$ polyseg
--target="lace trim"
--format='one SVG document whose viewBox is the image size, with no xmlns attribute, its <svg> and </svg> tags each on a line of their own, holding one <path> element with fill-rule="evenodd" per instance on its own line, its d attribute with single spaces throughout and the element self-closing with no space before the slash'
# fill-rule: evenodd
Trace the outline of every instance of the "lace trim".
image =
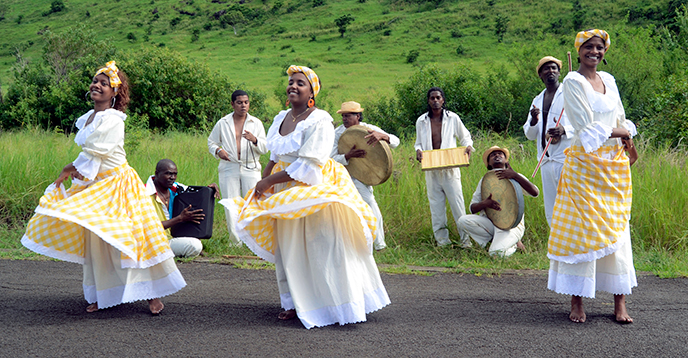
<svg viewBox="0 0 688 358">
<path fill-rule="evenodd" d="M 120 111 L 110 108 L 103 111 L 96 113 L 93 121 L 88 127 L 84 128 L 85 123 L 94 110 L 90 110 L 85 114 L 77 119 L 76 126 L 79 130 L 76 135 L 74 140 L 77 145 L 82 146 L 85 142 L 88 137 L 92 134 L 99 125 L 102 118 L 106 115 L 113 115 L 125 121 L 127 117 L 127 115 Z"/>
<path fill-rule="evenodd" d="M 579 137 L 584 148 L 586 153 L 590 153 L 600 148 L 610 137 L 612 133 L 612 127 L 606 125 L 600 122 L 593 122 L 587 126 L 579 132 Z"/>
<path fill-rule="evenodd" d="M 316 185 L 322 183 L 323 179 L 322 171 L 321 167 L 312 164 L 307 160 L 303 158 L 299 158 L 292 163 L 285 169 L 288 175 L 295 180 L 302 182 L 309 185 Z"/>
<path fill-rule="evenodd" d="M 124 303 L 129 303 L 142 300 L 149 300 L 164 297 L 175 293 L 185 287 L 186 283 L 178 269 L 165 277 L 157 280 L 141 282 L 130 283 L 104 290 L 98 291 L 96 286 L 89 286 L 83 285 L 84 297 L 89 304 L 98 302 L 98 308 L 103 309 L 115 306 Z"/>
<path fill-rule="evenodd" d="M 616 295 L 628 295 L 632 294 L 632 288 L 637 286 L 637 280 L 634 268 L 632 266 L 627 274 L 619 275 L 615 275 L 604 273 L 596 273 L 594 277 L 589 277 L 561 274 L 553 270 L 549 270 L 548 285 L 548 289 L 560 294 L 580 296 L 588 298 L 595 298 L 596 291 L 604 291 Z"/>
<path fill-rule="evenodd" d="M 318 309 L 305 312 L 296 312 L 303 325 L 308 329 L 315 327 L 321 327 L 338 323 L 341 325 L 352 323 L 366 322 L 366 314 L 376 311 L 390 304 L 391 303 L 384 287 L 381 287 L 376 290 L 365 294 L 362 301 L 353 302 L 336 306 L 329 306 Z"/>
</svg>

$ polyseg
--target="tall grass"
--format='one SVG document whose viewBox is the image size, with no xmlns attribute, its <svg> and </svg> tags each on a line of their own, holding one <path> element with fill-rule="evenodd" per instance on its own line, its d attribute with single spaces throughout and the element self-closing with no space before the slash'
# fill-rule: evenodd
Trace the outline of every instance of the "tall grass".
<svg viewBox="0 0 688 358">
<path fill-rule="evenodd" d="M 402 138 L 402 144 L 393 151 L 394 175 L 385 183 L 375 187 L 375 195 L 384 217 L 388 250 L 376 253 L 378 263 L 412 266 L 440 266 L 461 271 L 497 273 L 504 269 L 547 269 L 546 249 L 548 231 L 542 199 L 525 197 L 526 232 L 523 241 L 528 250 L 506 259 L 494 259 L 488 256 L 485 249 L 475 247 L 466 251 L 455 246 L 437 248 L 434 242 L 423 173 L 415 159 L 412 138 Z M 636 266 L 638 270 L 651 271 L 664 276 L 688 275 L 688 263 L 685 259 L 688 248 L 688 195 L 684 178 L 688 177 L 685 148 L 649 147 L 646 142 L 639 140 L 640 160 L 632 167 L 634 196 L 631 224 Z M 79 151 L 71 136 L 51 132 L 26 130 L 0 133 L 0 150 L 3 154 L 0 164 L 0 257 L 33 257 L 18 242 L 44 188 L 57 177 L 62 167 L 75 159 Z M 168 133 L 163 135 L 135 135 L 127 137 L 128 161 L 144 180 L 152 174 L 158 159 L 169 158 L 176 162 L 179 170 L 178 181 L 191 185 L 204 185 L 217 181 L 217 161 L 206 151 L 207 134 Z M 479 180 L 486 172 L 481 159 L 481 152 L 493 145 L 505 147 L 511 151 L 510 163 L 515 170 L 529 177 L 537 161 L 535 144 L 492 134 L 474 133 L 476 153 L 470 166 L 461 169 L 464 198 L 467 207 Z M 246 248 L 229 248 L 224 212 L 220 205 L 216 205 L 213 238 L 204 242 L 206 252 L 213 257 L 226 254 L 245 255 L 251 254 Z M 452 241 L 457 242 L 459 238 L 450 211 L 446 210 Z M 541 188 L 539 174 L 532 181 Z"/>
</svg>

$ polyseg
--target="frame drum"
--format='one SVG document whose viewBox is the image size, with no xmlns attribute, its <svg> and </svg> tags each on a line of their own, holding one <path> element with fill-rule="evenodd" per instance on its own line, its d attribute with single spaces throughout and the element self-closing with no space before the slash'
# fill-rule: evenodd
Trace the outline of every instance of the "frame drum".
<svg viewBox="0 0 688 358">
<path fill-rule="evenodd" d="M 364 149 L 366 153 L 365 157 L 359 158 L 351 158 L 346 166 L 351 176 L 356 179 L 367 185 L 375 186 L 384 183 L 391 176 L 393 169 L 393 162 L 391 152 L 388 143 L 384 141 L 380 141 L 373 146 L 368 145 L 365 136 L 369 135 L 367 126 L 356 125 L 348 128 L 341 136 L 338 143 L 338 153 L 343 154 L 349 152 L 354 145 L 359 149 Z"/>
<path fill-rule="evenodd" d="M 501 210 L 498 211 L 490 208 L 485 209 L 486 215 L 497 228 L 504 230 L 508 230 L 514 228 L 521 222 L 524 212 L 524 202 L 522 188 L 515 180 L 511 179 L 507 180 L 498 178 L 494 170 L 485 174 L 482 180 L 481 189 L 481 197 L 483 201 L 492 193 L 492 199 L 496 201 L 500 204 Z"/>
</svg>

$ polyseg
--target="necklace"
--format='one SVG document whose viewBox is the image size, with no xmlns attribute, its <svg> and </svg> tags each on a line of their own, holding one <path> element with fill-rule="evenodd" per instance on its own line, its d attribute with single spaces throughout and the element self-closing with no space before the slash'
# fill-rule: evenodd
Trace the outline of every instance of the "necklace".
<svg viewBox="0 0 688 358">
<path fill-rule="evenodd" d="M 297 118 L 298 118 L 302 115 L 306 113 L 311 108 L 307 108 L 307 109 L 298 115 L 296 116 L 293 115 L 293 108 L 292 111 L 290 113 L 293 119 L 292 118 L 292 122 L 295 122 Z"/>
</svg>

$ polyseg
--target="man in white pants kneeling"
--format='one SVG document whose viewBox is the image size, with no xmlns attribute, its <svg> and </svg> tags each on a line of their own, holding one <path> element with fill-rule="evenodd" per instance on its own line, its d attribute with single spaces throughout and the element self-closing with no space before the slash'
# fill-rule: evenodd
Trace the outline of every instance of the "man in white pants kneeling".
<svg viewBox="0 0 688 358">
<path fill-rule="evenodd" d="M 156 168 L 155 175 L 150 176 L 146 184 L 146 194 L 150 196 L 157 213 L 158 217 L 161 221 L 170 242 L 170 246 L 176 257 L 186 257 L 188 258 L 197 256 L 201 253 L 203 246 L 199 239 L 191 237 L 182 237 L 172 238 L 170 228 L 178 223 L 191 221 L 197 224 L 205 217 L 202 209 L 192 210 L 190 206 L 184 209 L 179 215 L 172 217 L 174 199 L 178 193 L 178 189 L 182 189 L 187 186 L 176 182 L 178 172 L 176 164 L 172 161 L 168 159 L 162 159 L 157 163 Z M 215 190 L 215 197 L 219 199 L 220 195 L 216 184 L 207 185 Z"/>
<path fill-rule="evenodd" d="M 524 234 L 524 217 L 517 226 L 509 230 L 498 229 L 485 214 L 485 209 L 490 208 L 501 211 L 500 203 L 492 199 L 492 194 L 483 201 L 481 189 L 482 183 L 481 178 L 475 191 L 469 208 L 472 214 L 462 216 L 458 221 L 458 227 L 463 247 L 470 247 L 470 238 L 476 241 L 481 247 L 485 247 L 490 241 L 489 254 L 505 257 L 512 255 L 521 244 L 520 241 Z M 508 163 L 509 150 L 494 145 L 483 153 L 483 161 L 488 170 L 496 171 L 500 180 L 514 179 L 523 189 L 526 194 L 535 197 L 539 195 L 539 189 L 524 176 L 514 171 Z"/>
</svg>

